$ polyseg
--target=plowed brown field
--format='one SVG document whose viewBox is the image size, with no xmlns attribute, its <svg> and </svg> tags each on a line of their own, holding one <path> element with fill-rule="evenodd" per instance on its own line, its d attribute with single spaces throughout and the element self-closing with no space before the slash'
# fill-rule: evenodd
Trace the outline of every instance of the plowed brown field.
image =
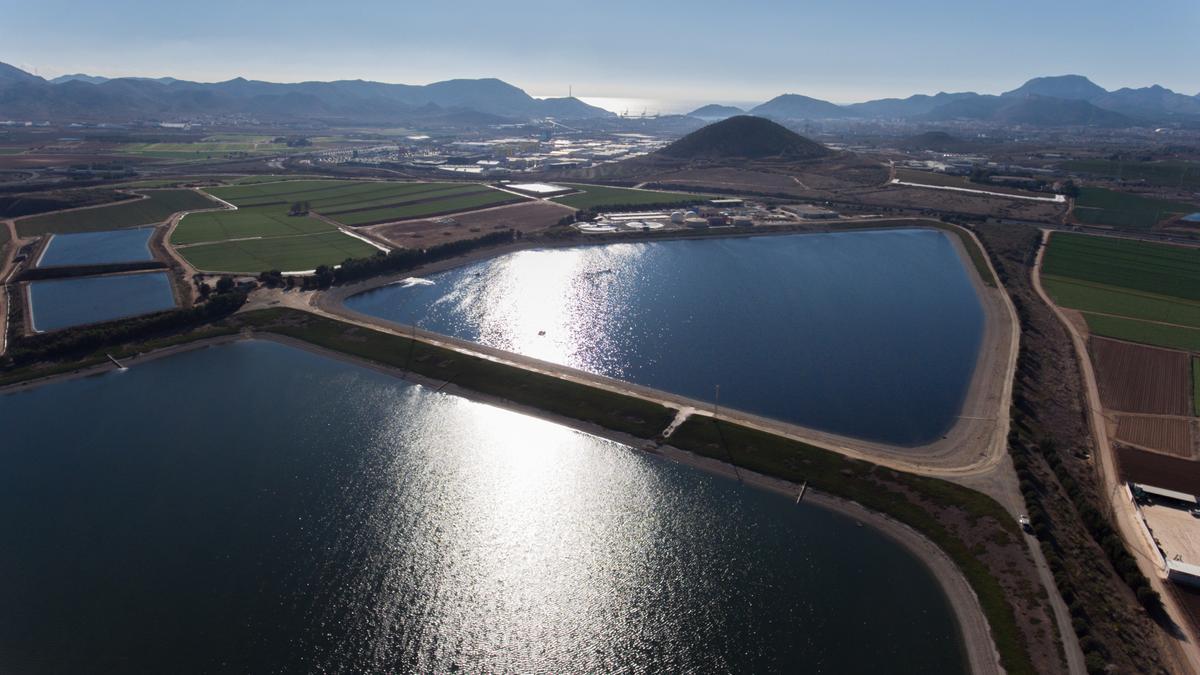
<svg viewBox="0 0 1200 675">
<path fill-rule="evenodd" d="M 1133 415 L 1119 415 L 1116 437 L 1118 440 L 1185 458 L 1193 458 L 1193 451 L 1191 432 L 1191 419 Z"/>
<path fill-rule="evenodd" d="M 1101 397 L 1106 408 L 1127 412 L 1190 416 L 1191 412 L 1190 360 L 1187 353 L 1093 337 L 1089 349 L 1096 368 Z"/>
<path fill-rule="evenodd" d="M 1200 494 L 1200 462 L 1193 461 L 1142 450 L 1119 444 L 1114 444 L 1122 480 L 1136 482 L 1192 494 Z"/>
</svg>

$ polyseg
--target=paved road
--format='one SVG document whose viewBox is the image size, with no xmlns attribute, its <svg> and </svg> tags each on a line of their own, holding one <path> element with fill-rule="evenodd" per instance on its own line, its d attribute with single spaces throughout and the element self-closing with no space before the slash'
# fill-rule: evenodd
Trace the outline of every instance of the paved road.
<svg viewBox="0 0 1200 675">
<path fill-rule="evenodd" d="M 988 196 L 1021 200 L 1065 204 L 1067 199 L 1062 195 L 1056 195 L 1052 197 L 1043 197 L 1005 193 L 953 186 L 937 185 L 903 181 L 898 178 L 892 178 L 890 184 L 894 185 L 969 193 Z"/>
</svg>

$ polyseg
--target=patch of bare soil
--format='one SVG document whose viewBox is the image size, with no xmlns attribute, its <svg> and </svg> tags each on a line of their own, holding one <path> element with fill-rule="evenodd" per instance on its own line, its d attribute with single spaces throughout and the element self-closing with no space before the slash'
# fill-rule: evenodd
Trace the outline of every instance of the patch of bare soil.
<svg viewBox="0 0 1200 675">
<path fill-rule="evenodd" d="M 888 185 L 883 187 L 840 192 L 838 198 L 842 200 L 857 201 L 864 204 L 901 209 L 988 217 L 998 219 L 1022 220 L 1053 223 L 1059 222 L 1066 211 L 1066 205 L 1047 202 L 1039 202 L 898 185 Z"/>
<path fill-rule="evenodd" d="M 1118 463 L 1118 467 L 1123 480 L 1146 484 L 1167 489 L 1193 494 L 1200 494 L 1200 463 L 1134 448 L 1117 443 L 1115 447 Z"/>
<path fill-rule="evenodd" d="M 458 214 L 447 217 L 408 221 L 369 227 L 367 231 L 399 247 L 412 248 L 421 248 L 436 244 L 475 238 L 496 230 L 513 229 L 526 234 L 543 230 L 555 225 L 563 218 L 571 214 L 573 210 L 539 200 Z"/>
</svg>

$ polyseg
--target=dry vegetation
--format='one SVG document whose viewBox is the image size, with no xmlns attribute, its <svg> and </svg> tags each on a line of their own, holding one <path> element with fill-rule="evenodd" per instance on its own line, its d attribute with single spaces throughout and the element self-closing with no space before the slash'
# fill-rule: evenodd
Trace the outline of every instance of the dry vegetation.
<svg viewBox="0 0 1200 675">
<path fill-rule="evenodd" d="M 968 216 L 1055 223 L 1060 222 L 1065 213 L 1065 205 L 1046 202 L 1040 202 L 896 185 L 889 185 L 882 187 L 844 192 L 839 195 L 840 199 L 896 209 L 949 213 Z"/>
<path fill-rule="evenodd" d="M 1032 288 L 1031 273 L 1041 233 L 1029 226 L 989 224 L 976 228 L 1016 306 L 1022 330 L 1017 376 L 1014 385 L 1013 430 L 1010 436 L 1010 449 L 1039 541 L 1072 617 L 1072 622 L 1091 671 L 1170 673 L 1174 665 L 1163 660 L 1168 640 L 1144 609 L 1104 548 L 1094 537 L 1095 525 L 1107 522 L 1107 496 L 1098 487 L 1098 478 L 1091 458 L 1092 442 L 1086 419 L 1081 375 L 1069 335 Z"/>
</svg>

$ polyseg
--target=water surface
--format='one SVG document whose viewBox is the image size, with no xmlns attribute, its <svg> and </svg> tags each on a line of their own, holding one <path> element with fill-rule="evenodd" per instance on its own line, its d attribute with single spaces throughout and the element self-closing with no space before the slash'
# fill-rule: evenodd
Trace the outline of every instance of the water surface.
<svg viewBox="0 0 1200 675">
<path fill-rule="evenodd" d="M 89 265 L 129 262 L 137 262 L 154 260 L 147 243 L 154 232 L 154 228 L 137 228 L 120 230 L 57 235 L 53 235 L 37 267 Z"/>
<path fill-rule="evenodd" d="M 0 395 L 0 542 L 0 672 L 723 672 L 962 673 L 962 651 L 948 603 L 925 567 L 892 541 L 839 515 L 758 491 L 536 419 L 413 386 L 376 372 L 272 343 L 245 342 L 184 354 L 95 377 L 59 382 L 24 393 Z"/>
<path fill-rule="evenodd" d="M 35 330 L 46 331 L 106 321 L 174 308 L 175 304 L 169 280 L 165 272 L 145 273 L 47 280 L 31 282 L 29 288 Z"/>
<path fill-rule="evenodd" d="M 345 305 L 357 311 L 562 364 L 712 402 L 719 383 L 721 404 L 798 424 L 868 439 L 908 445 L 935 441 L 955 423 L 974 370 L 984 325 L 983 313 L 967 271 L 949 238 L 941 231 L 918 229 L 636 243 L 519 252 L 431 276 L 432 285 L 397 284 L 350 298 Z"/>
</svg>

